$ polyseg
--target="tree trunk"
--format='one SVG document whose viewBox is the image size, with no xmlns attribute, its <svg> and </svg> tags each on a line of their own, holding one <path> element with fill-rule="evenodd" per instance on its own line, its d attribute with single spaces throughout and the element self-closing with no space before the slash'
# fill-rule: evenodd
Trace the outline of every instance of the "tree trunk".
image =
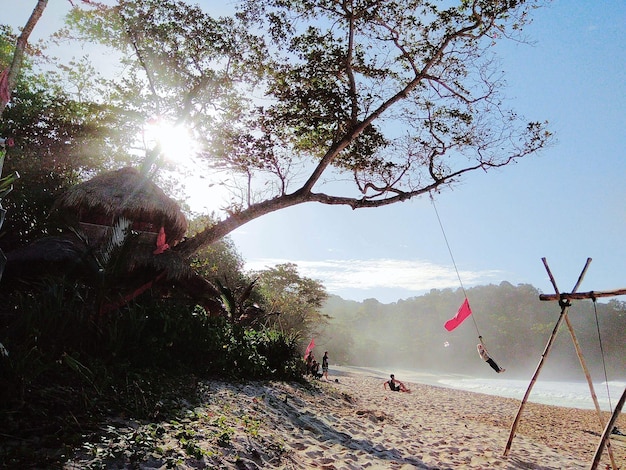
<svg viewBox="0 0 626 470">
<path fill-rule="evenodd" d="M 0 98 L 0 117 L 10 99 L 10 92 L 14 87 L 21 68 L 23 58 L 30 34 L 42 15 L 44 10 L 47 6 L 48 0 L 39 0 L 26 24 L 17 40 L 12 63 L 8 70 L 8 74 L 6 78 L 6 83 L 1 85 L 4 89 L 6 85 L 5 93 L 0 93 L 3 98 Z"/>
</svg>

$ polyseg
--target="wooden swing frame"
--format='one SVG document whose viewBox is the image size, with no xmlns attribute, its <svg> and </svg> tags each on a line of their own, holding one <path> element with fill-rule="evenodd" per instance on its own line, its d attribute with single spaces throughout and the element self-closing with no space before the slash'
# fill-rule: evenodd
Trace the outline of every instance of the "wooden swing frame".
<svg viewBox="0 0 626 470">
<path fill-rule="evenodd" d="M 507 456 L 510 450 L 522 412 L 532 389 L 543 366 L 545 360 L 552 347 L 561 324 L 565 321 L 576 350 L 582 368 L 585 374 L 601 427 L 604 431 L 598 444 L 590 470 L 595 470 L 599 464 L 604 447 L 606 446 L 614 470 L 618 469 L 611 447 L 609 438 L 616 420 L 626 400 L 626 389 L 625 389 L 608 422 L 604 423 L 601 411 L 594 388 L 593 383 L 572 325 L 567 315 L 572 299 L 595 299 L 601 297 L 609 297 L 626 294 L 626 289 L 600 292 L 594 291 L 583 293 L 576 293 L 582 281 L 592 259 L 588 258 L 584 267 L 571 293 L 561 293 L 547 263 L 546 258 L 541 258 L 556 294 L 548 295 L 541 294 L 539 298 L 543 301 L 558 301 L 561 308 L 561 313 L 546 345 L 537 367 L 532 377 L 527 390 L 523 398 L 511 428 L 509 437 L 503 455 Z"/>
</svg>

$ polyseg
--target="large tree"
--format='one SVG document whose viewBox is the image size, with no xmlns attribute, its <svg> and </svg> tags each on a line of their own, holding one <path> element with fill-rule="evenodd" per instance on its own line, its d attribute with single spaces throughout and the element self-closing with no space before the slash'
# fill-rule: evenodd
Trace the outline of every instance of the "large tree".
<svg viewBox="0 0 626 470">
<path fill-rule="evenodd" d="M 187 257 L 253 219 L 284 208 L 308 202 L 349 206 L 355 209 L 388 205 L 454 185 L 469 171 L 494 169 L 536 152 L 548 143 L 551 135 L 540 122 L 527 122 L 505 107 L 501 91 L 503 79 L 492 49 L 497 41 L 519 35 L 537 1 L 479 0 L 438 1 L 406 0 L 242 0 L 232 15 L 214 18 L 195 6 L 175 0 L 122 0 L 112 7 L 100 5 L 92 10 L 74 9 L 73 30 L 89 40 L 99 40 L 120 50 L 125 72 L 106 98 L 111 102 L 148 118 L 154 115 L 189 124 L 206 145 L 203 154 L 207 175 L 224 175 L 222 183 L 234 191 L 222 219 L 206 227 L 174 248 Z"/>
<path fill-rule="evenodd" d="M 30 47 L 26 56 L 19 61 L 20 72 L 11 88 L 10 101 L 0 116 L 0 136 L 12 137 L 16 144 L 7 151 L 6 161 L 1 169 L 6 174 L 14 172 L 20 175 L 13 191 L 4 198 L 4 206 L 9 212 L 4 224 L 0 244 L 7 251 L 23 246 L 49 233 L 53 225 L 49 219 L 50 209 L 55 199 L 67 188 L 101 171 L 132 161 L 127 150 L 136 133 L 126 114 L 105 104 L 100 104 L 90 99 L 97 93 L 87 92 L 86 85 L 95 83 L 96 74 L 85 60 L 69 62 L 68 67 L 52 71 L 41 72 L 40 63 L 44 54 L 39 47 Z M 0 25 L 0 69 L 9 70 L 16 61 L 11 58 L 18 54 L 15 44 L 20 40 L 9 27 Z"/>
<path fill-rule="evenodd" d="M 257 288 L 262 297 L 259 301 L 261 307 L 266 313 L 265 322 L 273 328 L 288 334 L 296 336 L 302 340 L 308 341 L 326 321 L 320 311 L 328 296 L 323 286 L 319 281 L 299 275 L 296 264 L 286 263 L 254 273 L 258 280 Z"/>
</svg>

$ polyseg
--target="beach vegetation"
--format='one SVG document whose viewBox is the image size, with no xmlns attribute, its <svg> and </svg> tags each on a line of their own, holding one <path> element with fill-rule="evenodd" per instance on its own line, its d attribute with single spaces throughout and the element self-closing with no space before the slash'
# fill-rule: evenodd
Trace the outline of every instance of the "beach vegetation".
<svg viewBox="0 0 626 470">
<path fill-rule="evenodd" d="M 3 292 L 3 310 L 0 319 L 0 341 L 8 353 L 0 357 L 1 408 L 6 435 L 23 442 L 34 429 L 55 429 L 54 439 L 69 444 L 89 430 L 94 433 L 100 420 L 111 414 L 160 421 L 176 414 L 183 399 L 190 400 L 196 395 L 198 382 L 204 377 L 225 377 L 235 380 L 264 378 L 298 380 L 301 376 L 301 362 L 298 339 L 261 324 L 254 327 L 232 322 L 226 317 L 210 317 L 201 307 L 193 308 L 184 298 L 142 298 L 109 315 L 99 316 L 86 306 L 85 298 L 89 293 L 85 285 L 48 280 L 27 291 Z M 10 465 L 37 460 L 37 453 L 26 447 L 3 448 L 0 464 Z M 231 432 L 226 423 L 217 421 L 216 440 L 227 446 Z M 181 432 L 181 438 L 187 439 L 187 451 L 196 456 L 200 450 L 189 432 Z M 149 437 L 136 435 L 136 453 L 151 443 Z M 42 466 L 62 456 L 47 455 L 37 462 Z M 97 458 L 103 450 L 95 443 L 91 449 Z M 247 428 L 254 434 L 255 423 L 247 420 Z"/>
<path fill-rule="evenodd" d="M 321 309 L 328 295 L 324 286 L 320 281 L 299 274 L 297 265 L 293 263 L 282 263 L 251 274 L 256 277 L 261 306 L 268 314 L 265 319 L 265 324 L 275 331 L 280 331 L 289 337 L 306 339 L 314 336 L 325 322 L 325 318 L 321 313 Z"/>
<path fill-rule="evenodd" d="M 234 430 L 230 425 L 227 420 L 226 416 L 221 416 L 217 417 L 213 422 L 212 425 L 218 429 L 214 432 L 214 437 L 219 445 L 222 447 L 228 447 L 231 442 L 231 438 L 234 432 Z"/>
<path fill-rule="evenodd" d="M 242 417 L 242 422 L 243 426 L 247 433 L 254 437 L 258 437 L 261 424 L 261 420 L 256 419 L 252 416 L 247 414 Z"/>
</svg>

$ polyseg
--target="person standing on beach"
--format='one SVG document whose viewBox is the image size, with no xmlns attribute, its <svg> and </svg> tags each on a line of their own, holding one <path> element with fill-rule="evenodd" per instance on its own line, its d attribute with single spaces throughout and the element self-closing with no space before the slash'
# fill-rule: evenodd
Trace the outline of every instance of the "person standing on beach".
<svg viewBox="0 0 626 470">
<path fill-rule="evenodd" d="M 504 369 L 497 365 L 497 364 L 489 355 L 486 349 L 482 343 L 479 343 L 477 346 L 478 353 L 481 358 L 486 362 L 498 373 L 506 372 L 505 371 L 505 369 Z"/>
<path fill-rule="evenodd" d="M 325 379 L 328 380 L 329 359 L 328 353 L 326 350 L 322 359 L 322 370 L 323 374 L 322 374 Z"/>
<path fill-rule="evenodd" d="M 402 382 L 396 379 L 395 378 L 394 374 L 390 374 L 390 380 L 385 381 L 383 384 L 385 391 L 389 385 L 390 390 L 393 391 L 410 393 L 412 391 L 406 387 Z"/>
</svg>

